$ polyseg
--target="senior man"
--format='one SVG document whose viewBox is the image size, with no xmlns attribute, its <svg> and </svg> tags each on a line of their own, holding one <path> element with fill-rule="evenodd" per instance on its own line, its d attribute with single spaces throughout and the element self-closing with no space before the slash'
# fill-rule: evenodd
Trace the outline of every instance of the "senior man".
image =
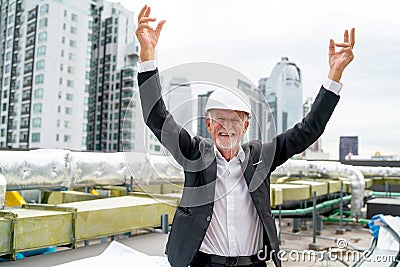
<svg viewBox="0 0 400 267">
<path fill-rule="evenodd" d="M 270 174 L 278 166 L 294 155 L 303 151 L 321 135 L 339 99 L 338 94 L 342 86 L 339 81 L 345 68 L 354 58 L 352 50 L 355 42 L 355 30 L 351 29 L 351 35 L 345 30 L 343 43 L 335 43 L 331 39 L 329 46 L 329 62 L 330 70 L 327 81 L 322 86 L 309 114 L 300 122 L 285 132 L 274 137 L 271 142 L 265 143 L 254 140 L 241 145 L 241 140 L 248 128 L 251 111 L 247 96 L 237 90 L 227 90 L 217 89 L 210 95 L 206 107 L 206 126 L 212 137 L 212 141 L 199 136 L 191 137 L 187 131 L 177 124 L 165 106 L 161 93 L 161 85 L 155 61 L 155 49 L 165 20 L 160 21 L 154 30 L 148 23 L 157 20 L 150 17 L 150 8 L 146 4 L 139 14 L 136 34 L 141 46 L 138 80 L 144 120 L 158 139 L 184 169 L 185 177 L 183 195 L 174 217 L 166 249 L 169 262 L 174 267 L 189 266 L 266 266 L 265 258 L 271 258 L 277 267 L 282 265 L 278 256 L 279 247 L 275 224 L 270 205 Z M 335 47 L 341 48 L 338 52 Z"/>
</svg>

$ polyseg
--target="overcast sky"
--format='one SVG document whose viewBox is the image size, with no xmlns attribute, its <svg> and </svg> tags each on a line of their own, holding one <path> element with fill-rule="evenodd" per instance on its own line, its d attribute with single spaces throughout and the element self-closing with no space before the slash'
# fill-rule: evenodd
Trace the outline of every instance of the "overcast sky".
<svg viewBox="0 0 400 267">
<path fill-rule="evenodd" d="M 354 1 L 342 0 L 332 1 L 310 0 L 299 1 L 291 0 L 250 0 L 246 1 L 218 0 L 204 0 L 200 1 L 184 0 L 111 0 L 119 3 L 137 15 L 141 8 L 146 3 L 152 7 L 152 15 L 159 19 L 167 19 L 158 46 L 158 65 L 161 71 L 180 64 L 200 61 L 218 63 L 235 69 L 245 75 L 256 85 L 261 77 L 268 77 L 276 63 L 285 55 L 301 68 L 303 77 L 303 98 L 314 97 L 328 73 L 328 46 L 330 38 L 342 42 L 344 29 L 356 28 L 355 59 L 345 72 L 341 80 L 344 85 L 341 95 L 341 99 L 330 121 L 322 138 L 323 151 L 330 153 L 332 159 L 338 159 L 339 136 L 350 135 L 359 135 L 359 154 L 368 156 L 380 150 L 381 154 L 400 154 L 400 17 L 397 1 Z"/>
</svg>

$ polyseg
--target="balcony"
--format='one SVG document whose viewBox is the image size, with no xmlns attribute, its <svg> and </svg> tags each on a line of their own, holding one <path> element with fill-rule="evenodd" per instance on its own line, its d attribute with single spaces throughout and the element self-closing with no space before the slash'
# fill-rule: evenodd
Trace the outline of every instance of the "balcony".
<svg viewBox="0 0 400 267">
<path fill-rule="evenodd" d="M 26 101 L 30 101 L 31 99 L 30 93 L 29 95 L 23 96 L 22 101 L 22 102 Z"/>
<path fill-rule="evenodd" d="M 28 138 L 20 138 L 19 141 L 21 143 L 27 143 L 28 142 Z"/>
<path fill-rule="evenodd" d="M 21 113 L 21 115 L 29 115 L 30 114 L 30 110 L 29 109 L 27 110 L 23 110 Z"/>
</svg>

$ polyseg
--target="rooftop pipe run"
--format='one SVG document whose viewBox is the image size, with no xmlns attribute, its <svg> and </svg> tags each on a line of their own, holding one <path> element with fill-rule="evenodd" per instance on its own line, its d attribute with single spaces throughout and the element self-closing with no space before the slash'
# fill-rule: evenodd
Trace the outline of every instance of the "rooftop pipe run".
<svg viewBox="0 0 400 267">
<path fill-rule="evenodd" d="M 286 163 L 280 166 L 273 172 L 273 176 L 289 176 L 293 175 L 304 176 L 331 177 L 345 177 L 350 180 L 352 196 L 351 201 L 351 214 L 353 218 L 361 218 L 361 208 L 363 207 L 363 203 L 365 184 L 364 176 L 360 170 L 350 165 L 345 165 L 337 162 L 319 161 L 293 160 L 288 160 Z"/>
</svg>

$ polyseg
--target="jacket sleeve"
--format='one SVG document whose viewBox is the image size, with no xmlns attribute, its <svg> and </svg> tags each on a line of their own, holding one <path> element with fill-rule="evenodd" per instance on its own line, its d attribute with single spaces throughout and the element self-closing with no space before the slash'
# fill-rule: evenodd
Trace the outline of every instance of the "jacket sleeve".
<svg viewBox="0 0 400 267">
<path fill-rule="evenodd" d="M 161 143 L 181 165 L 189 158 L 193 151 L 195 143 L 188 132 L 183 128 L 177 124 L 170 112 L 167 110 L 161 94 L 161 85 L 158 70 L 139 73 L 138 76 L 139 90 L 143 115 L 144 120 L 147 125 Z"/>
<path fill-rule="evenodd" d="M 285 132 L 280 134 L 273 138 L 272 142 L 263 145 L 263 158 L 269 160 L 270 170 L 272 172 L 278 166 L 285 162 L 294 155 L 302 152 L 306 149 L 320 137 L 324 131 L 327 123 L 329 120 L 339 100 L 339 96 L 328 90 L 322 87 L 321 88 L 315 100 L 310 111 L 302 121 L 296 124 L 293 128 L 289 129 Z"/>
</svg>

